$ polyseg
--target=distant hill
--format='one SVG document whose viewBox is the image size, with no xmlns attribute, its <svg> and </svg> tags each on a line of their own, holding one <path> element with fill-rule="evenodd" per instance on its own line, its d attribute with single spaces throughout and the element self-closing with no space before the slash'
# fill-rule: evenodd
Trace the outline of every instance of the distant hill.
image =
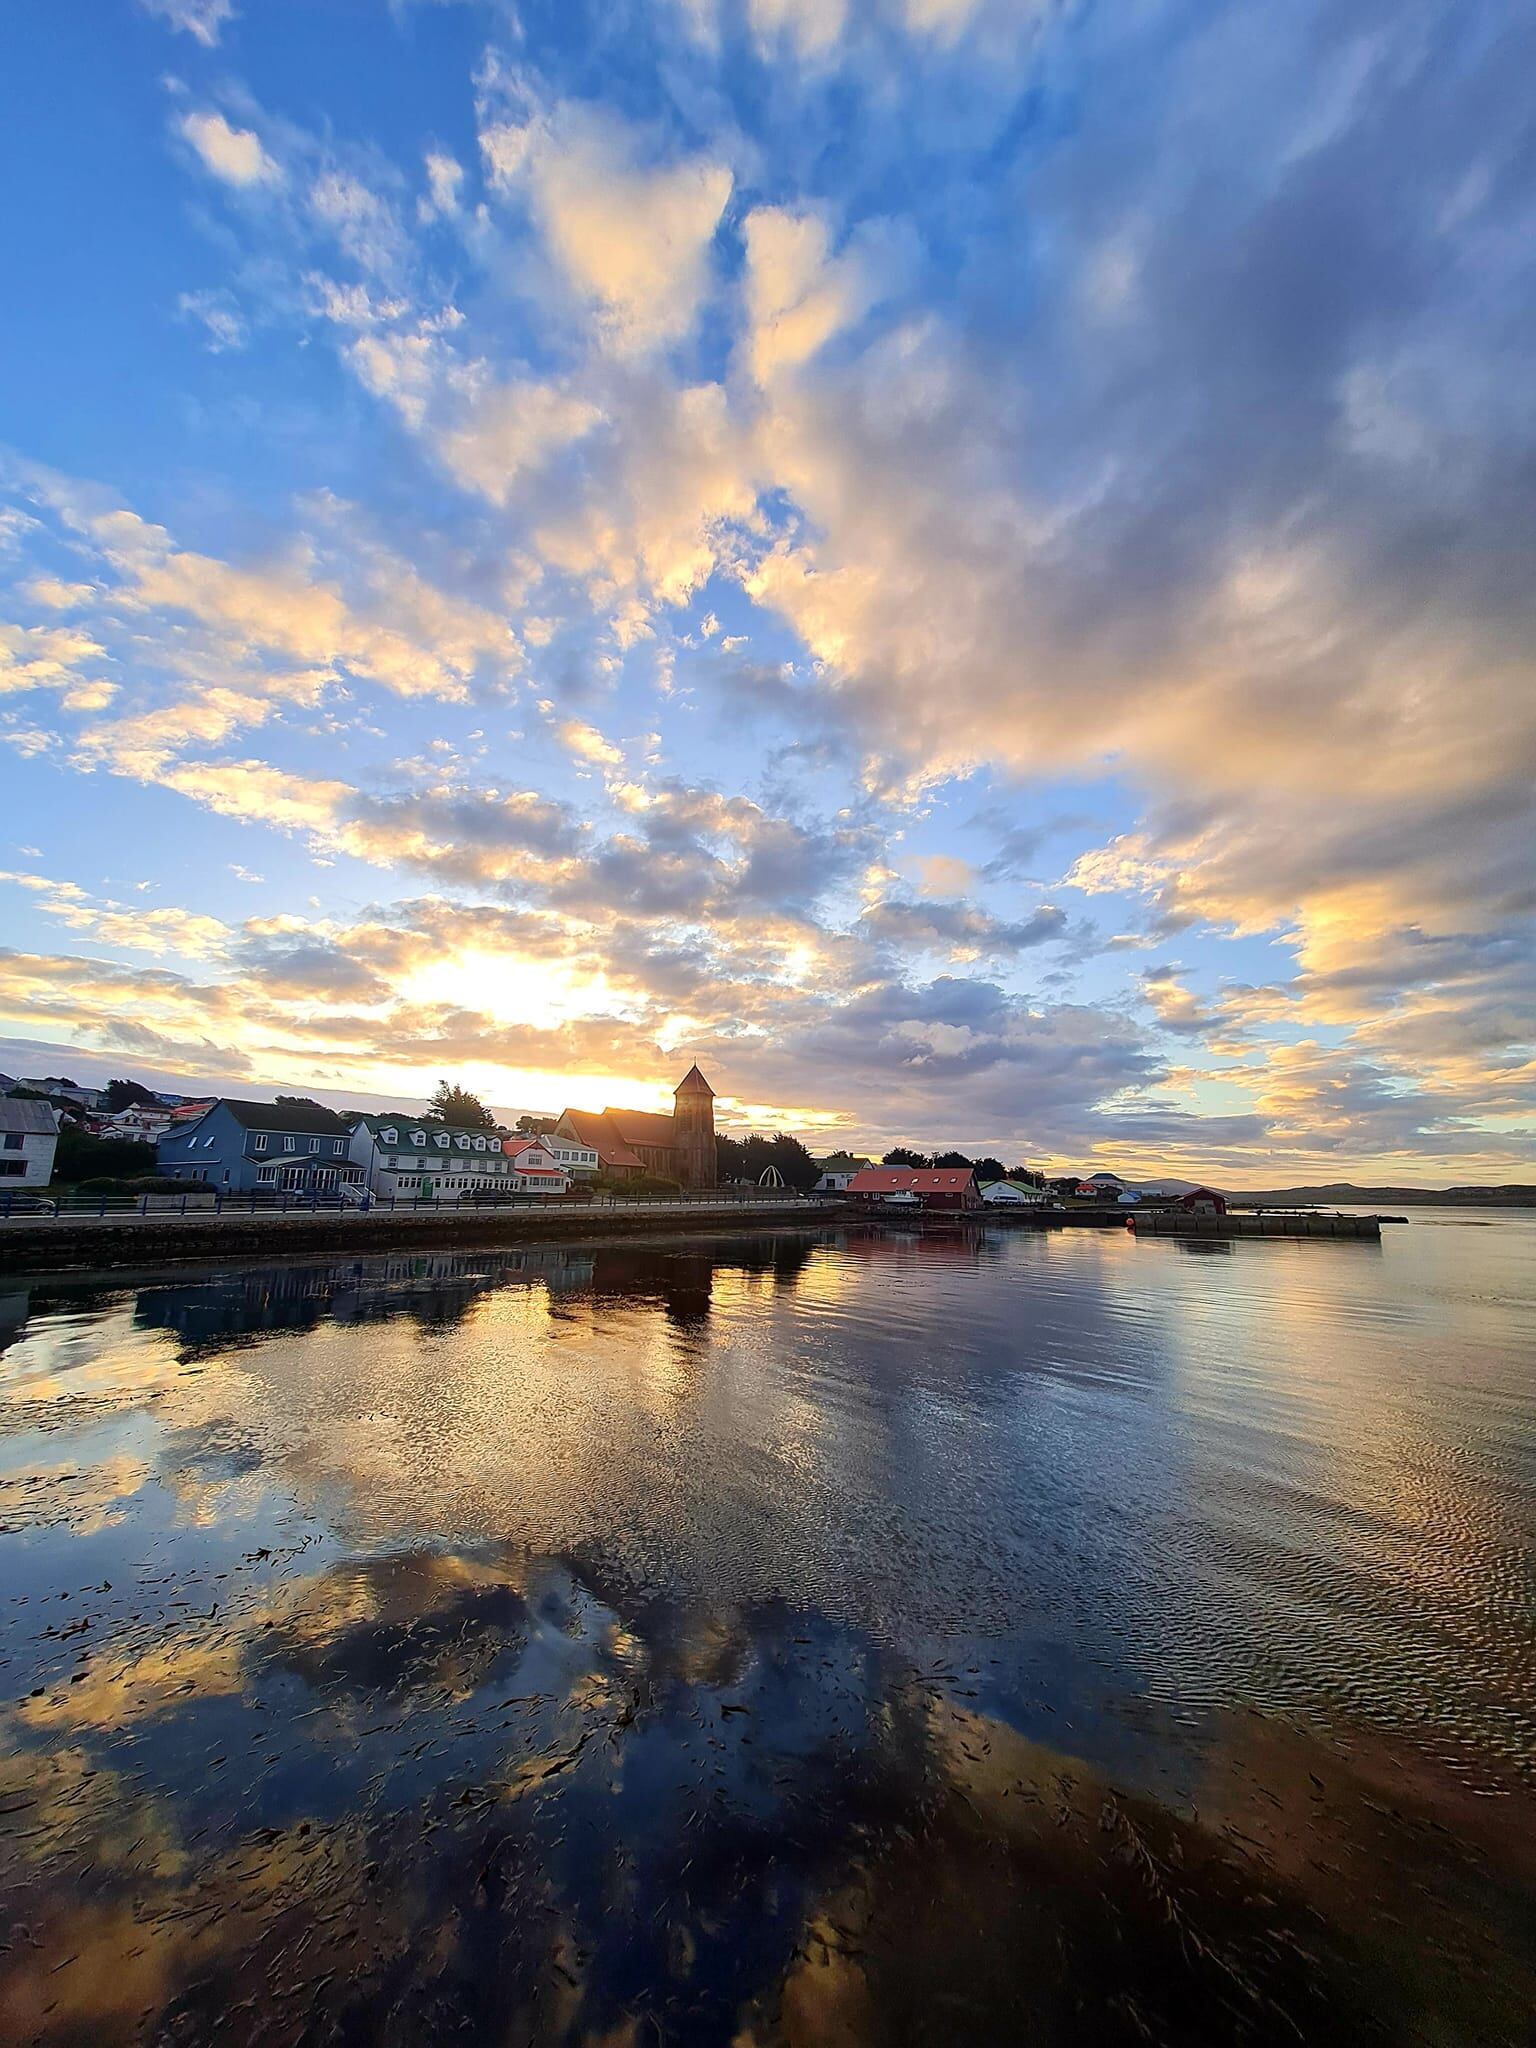
<svg viewBox="0 0 1536 2048">
<path fill-rule="evenodd" d="M 1347 1182 L 1312 1186 L 1300 1186 L 1254 1193 L 1231 1193 L 1227 1199 L 1235 1204 L 1349 1206 L 1365 1205 L 1536 1206 L 1536 1184 L 1506 1184 L 1495 1186 L 1455 1186 L 1436 1190 L 1395 1186 L 1360 1187 Z"/>
</svg>

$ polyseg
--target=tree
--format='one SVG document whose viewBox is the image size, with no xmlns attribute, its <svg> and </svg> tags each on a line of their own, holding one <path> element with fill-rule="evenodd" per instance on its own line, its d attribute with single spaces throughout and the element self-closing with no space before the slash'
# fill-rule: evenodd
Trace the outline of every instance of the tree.
<svg viewBox="0 0 1536 2048">
<path fill-rule="evenodd" d="M 931 1163 L 928 1155 L 903 1147 L 897 1146 L 883 1155 L 881 1163 L 886 1166 L 906 1167 L 916 1169 L 927 1168 Z"/>
<path fill-rule="evenodd" d="M 478 1096 L 443 1079 L 439 1083 L 429 1105 L 430 1114 L 442 1122 L 456 1127 L 489 1131 L 495 1129 L 495 1119 Z"/>
<path fill-rule="evenodd" d="M 126 1138 L 102 1139 L 89 1135 L 75 1126 L 67 1124 L 61 1127 L 55 1154 L 53 1179 L 56 1184 L 74 1184 L 89 1177 L 122 1177 L 142 1174 L 155 1163 L 152 1148 Z"/>
<path fill-rule="evenodd" d="M 976 1175 L 978 1182 L 984 1184 L 1008 1178 L 1001 1162 L 994 1157 L 989 1156 L 978 1159 L 974 1162 Z"/>
<path fill-rule="evenodd" d="M 110 1079 L 106 1087 L 104 1108 L 107 1114 L 117 1114 L 130 1108 L 144 1104 L 153 1104 L 156 1100 L 154 1093 L 142 1084 L 127 1078 Z"/>
<path fill-rule="evenodd" d="M 517 1119 L 515 1127 L 518 1134 L 526 1136 L 537 1136 L 554 1130 L 560 1118 L 552 1114 L 537 1114 L 525 1113 Z"/>
<path fill-rule="evenodd" d="M 313 1098 L 307 1096 L 278 1094 L 273 1100 L 276 1105 L 296 1106 L 319 1109 L 325 1107 Z"/>
<path fill-rule="evenodd" d="M 1008 1170 L 1006 1178 L 1043 1190 L 1047 1184 L 1044 1174 L 1038 1170 L 1022 1165 L 1018 1165 Z"/>
<path fill-rule="evenodd" d="M 716 1133 L 717 1175 L 722 1182 L 743 1181 L 757 1183 L 768 1168 L 776 1168 L 785 1186 L 803 1190 L 813 1188 L 820 1175 L 818 1164 L 800 1140 L 788 1134 L 778 1133 L 770 1137 L 754 1134 L 740 1140 Z"/>
<path fill-rule="evenodd" d="M 957 1151 L 948 1151 L 934 1155 L 932 1165 L 937 1168 L 955 1168 L 962 1169 L 972 1167 L 974 1163 L 970 1157 Z"/>
</svg>

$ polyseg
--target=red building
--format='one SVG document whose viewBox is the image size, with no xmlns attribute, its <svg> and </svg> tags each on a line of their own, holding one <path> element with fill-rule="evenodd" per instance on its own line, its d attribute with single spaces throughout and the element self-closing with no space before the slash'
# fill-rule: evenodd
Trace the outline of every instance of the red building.
<svg viewBox="0 0 1536 2048">
<path fill-rule="evenodd" d="M 914 1197 L 924 1210 L 961 1211 L 980 1209 L 982 1204 L 973 1169 L 939 1168 L 871 1167 L 852 1175 L 846 1191 L 850 1196 L 877 1205 L 897 1197 Z"/>
<path fill-rule="evenodd" d="M 1220 1193 L 1208 1188 L 1201 1187 L 1190 1190 L 1179 1198 L 1176 1205 L 1179 1210 L 1196 1215 L 1225 1215 L 1227 1211 L 1226 1198 Z"/>
</svg>

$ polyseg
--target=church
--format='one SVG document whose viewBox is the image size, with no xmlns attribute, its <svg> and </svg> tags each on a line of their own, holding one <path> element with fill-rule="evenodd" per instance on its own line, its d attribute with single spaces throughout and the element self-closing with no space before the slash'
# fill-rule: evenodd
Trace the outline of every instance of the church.
<svg viewBox="0 0 1536 2048">
<path fill-rule="evenodd" d="M 717 1185 L 713 1100 L 714 1093 L 695 1063 L 675 1089 L 672 1115 L 618 1108 L 605 1108 L 601 1113 L 571 1109 L 564 1110 L 555 1128 L 557 1134 L 598 1151 L 600 1173 L 611 1178 L 634 1178 L 649 1174 L 674 1179 L 687 1189 L 709 1189 Z"/>
</svg>

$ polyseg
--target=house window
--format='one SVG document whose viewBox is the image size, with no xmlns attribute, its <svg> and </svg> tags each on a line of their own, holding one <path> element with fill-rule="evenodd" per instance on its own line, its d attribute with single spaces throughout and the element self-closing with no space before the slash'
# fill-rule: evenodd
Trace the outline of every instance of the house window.
<svg viewBox="0 0 1536 2048">
<path fill-rule="evenodd" d="M 461 1134 L 456 1138 L 455 1142 L 458 1148 L 462 1150 L 467 1150 L 469 1146 L 469 1141 L 467 1137 Z"/>
<path fill-rule="evenodd" d="M 482 1137 L 476 1137 L 474 1143 L 476 1151 L 483 1152 L 486 1148 L 486 1140 Z"/>
<path fill-rule="evenodd" d="M 4 1140 L 4 1149 L 8 1151 L 20 1151 L 24 1149 L 24 1142 L 23 1135 L 18 1133 L 6 1133 Z"/>
<path fill-rule="evenodd" d="M 262 1154 L 266 1152 L 268 1140 L 266 1133 L 257 1133 L 253 1140 L 253 1153 Z"/>
<path fill-rule="evenodd" d="M 344 1138 L 337 1138 L 333 1140 L 333 1153 L 339 1155 L 343 1153 L 345 1144 Z"/>
<path fill-rule="evenodd" d="M 435 1135 L 435 1141 L 440 1148 L 446 1149 L 450 1143 L 450 1136 L 446 1133 L 439 1133 Z"/>
<path fill-rule="evenodd" d="M 390 1145 L 398 1144 L 398 1133 L 396 1129 L 391 1127 L 383 1130 L 381 1134 L 383 1141 Z"/>
<path fill-rule="evenodd" d="M 27 1162 L 23 1159 L 19 1160 L 7 1159 L 0 1161 L 0 1177 L 25 1177 L 27 1170 Z"/>
<path fill-rule="evenodd" d="M 275 1182 L 277 1174 L 277 1169 L 275 1165 L 266 1165 L 259 1168 L 256 1178 L 259 1184 L 271 1184 Z"/>
<path fill-rule="evenodd" d="M 312 1137 L 309 1146 L 309 1150 L 311 1154 L 318 1154 L 321 1148 L 321 1140 L 317 1137 Z"/>
<path fill-rule="evenodd" d="M 424 1132 L 420 1131 L 415 1131 L 411 1133 L 411 1143 L 416 1146 L 420 1146 L 424 1145 L 426 1141 Z"/>
<path fill-rule="evenodd" d="M 283 1139 L 283 1148 L 285 1152 L 291 1152 L 295 1150 L 296 1146 L 296 1139 L 291 1135 L 285 1135 Z"/>
</svg>

